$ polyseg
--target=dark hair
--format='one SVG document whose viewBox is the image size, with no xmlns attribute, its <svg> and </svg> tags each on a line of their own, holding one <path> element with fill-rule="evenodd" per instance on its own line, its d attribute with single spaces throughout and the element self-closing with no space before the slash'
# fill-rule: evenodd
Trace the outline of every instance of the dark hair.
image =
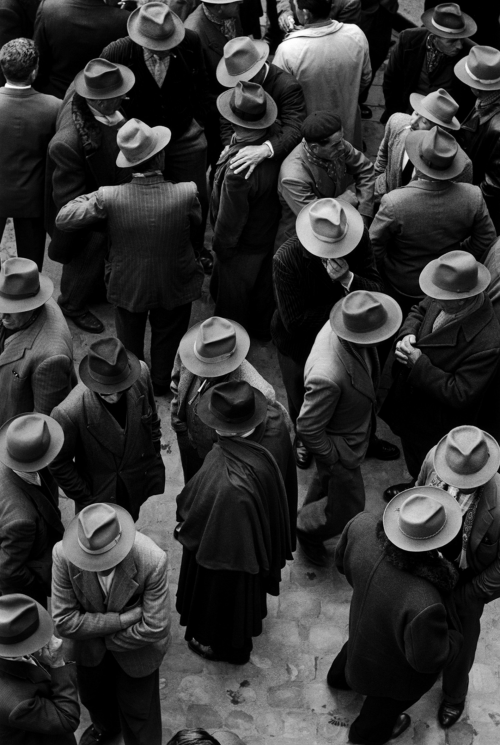
<svg viewBox="0 0 500 745">
<path fill-rule="evenodd" d="M 211 735 L 203 729 L 184 729 L 177 732 L 170 740 L 167 745 L 219 745 L 219 742 Z"/>
<path fill-rule="evenodd" d="M 297 0 L 298 8 L 302 10 L 308 10 L 315 19 L 324 19 L 330 16 L 332 0 Z"/>
<path fill-rule="evenodd" d="M 25 38 L 18 38 L 10 41 L 3 45 L 0 51 L 0 66 L 6 79 L 14 83 L 21 83 L 25 82 L 36 68 L 39 58 L 39 53 L 33 41 Z"/>
</svg>

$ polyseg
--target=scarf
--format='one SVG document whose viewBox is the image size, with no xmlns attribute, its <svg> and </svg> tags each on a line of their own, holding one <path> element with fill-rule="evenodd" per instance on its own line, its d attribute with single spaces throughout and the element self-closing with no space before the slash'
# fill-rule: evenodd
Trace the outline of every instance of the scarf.
<svg viewBox="0 0 500 745">
<path fill-rule="evenodd" d="M 482 293 L 471 299 L 471 302 L 466 305 L 465 308 L 456 313 L 452 314 L 446 312 L 442 310 L 437 316 L 433 324 L 432 331 L 434 332 L 440 328 L 455 321 L 462 320 L 463 318 L 479 309 L 482 305 L 484 300 L 484 293 Z"/>
<path fill-rule="evenodd" d="M 429 34 L 426 44 L 426 57 L 427 67 L 429 74 L 433 73 L 446 59 L 447 55 L 440 51 L 435 45 L 435 37 L 433 34 Z"/>
<path fill-rule="evenodd" d="M 203 3 L 202 4 L 203 10 L 207 19 L 216 25 L 224 36 L 229 40 L 236 38 L 236 18 L 222 19 L 217 16 Z"/>
<path fill-rule="evenodd" d="M 343 146 L 333 160 L 321 158 L 313 153 L 308 143 L 304 140 L 303 141 L 304 149 L 308 160 L 326 172 L 329 177 L 337 184 L 344 176 L 346 171 L 344 152 Z"/>
<path fill-rule="evenodd" d="M 125 121 L 125 117 L 118 110 L 109 115 L 102 114 L 102 113 L 91 105 L 89 101 L 86 101 L 89 109 L 97 121 L 102 123 L 108 126 L 115 126 Z"/>
</svg>

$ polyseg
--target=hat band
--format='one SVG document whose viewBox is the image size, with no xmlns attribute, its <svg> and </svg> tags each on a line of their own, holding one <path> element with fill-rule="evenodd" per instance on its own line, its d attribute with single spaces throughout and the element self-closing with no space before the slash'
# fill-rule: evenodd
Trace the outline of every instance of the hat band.
<svg viewBox="0 0 500 745">
<path fill-rule="evenodd" d="M 225 360 L 231 357 L 235 352 L 237 347 L 236 343 L 231 351 L 214 357 L 204 357 L 198 353 L 196 345 L 196 341 L 195 341 L 193 349 L 195 357 L 200 361 L 204 363 L 210 364 L 214 364 Z"/>
<path fill-rule="evenodd" d="M 15 644 L 23 641 L 30 637 L 37 630 L 39 626 L 39 618 L 37 614 L 37 618 L 22 631 L 19 634 L 7 636 L 0 635 L 0 643 L 8 645 L 11 644 Z"/>
<path fill-rule="evenodd" d="M 253 122 L 261 120 L 265 116 L 267 109 L 267 105 L 264 106 L 264 110 L 260 112 L 255 114 L 250 112 L 245 111 L 236 106 L 232 100 L 231 100 L 229 105 L 232 112 L 241 119 L 245 121 Z"/>
<path fill-rule="evenodd" d="M 499 82 L 500 82 L 500 77 L 499 77 L 492 79 L 483 79 L 476 76 L 472 73 L 466 61 L 465 63 L 465 69 L 469 76 L 474 80 L 483 84 L 493 84 Z"/>
<path fill-rule="evenodd" d="M 465 22 L 461 28 L 453 29 L 439 25 L 432 18 L 432 25 L 439 30 L 448 33 L 452 34 L 453 33 L 459 33 L 465 30 L 466 28 Z"/>
<path fill-rule="evenodd" d="M 331 244 L 336 243 L 344 239 L 348 231 L 348 223 L 346 223 L 345 229 L 340 236 L 335 238 L 331 237 L 323 236 L 315 231 L 313 228 L 311 228 L 314 236 L 319 240 L 325 243 Z"/>
<path fill-rule="evenodd" d="M 127 361 L 127 367 L 120 373 L 116 375 L 102 375 L 96 372 L 91 369 L 90 364 L 88 369 L 91 378 L 97 382 L 110 385 L 121 382 L 127 378 L 130 372 L 130 365 Z"/>
<path fill-rule="evenodd" d="M 78 537 L 78 543 L 81 549 L 86 553 L 93 555 L 99 555 L 110 551 L 113 547 L 117 545 L 120 539 L 122 534 L 120 529 L 118 536 L 105 546 L 99 549 L 90 549 L 83 545 Z"/>
<path fill-rule="evenodd" d="M 6 293 L 0 290 L 0 297 L 13 300 L 18 300 L 25 299 L 36 296 L 40 291 L 40 283 L 35 292 L 17 293 L 14 295 L 10 293 Z"/>
<path fill-rule="evenodd" d="M 439 529 L 434 533 L 430 535 L 422 536 L 417 536 L 411 535 L 407 533 L 402 529 L 401 524 L 401 518 L 399 521 L 399 530 L 407 537 L 413 540 L 427 540 L 436 536 L 443 530 L 447 523 L 447 516 L 445 512 L 445 519 L 443 523 Z"/>
<path fill-rule="evenodd" d="M 88 90 L 94 94 L 98 94 L 101 93 L 105 94 L 111 92 L 115 90 L 119 90 L 124 84 L 124 80 L 122 79 L 118 82 L 113 83 L 105 86 L 96 87 L 92 85 L 85 77 L 84 80 L 85 84 Z M 117 96 L 121 94 L 117 94 Z"/>
</svg>

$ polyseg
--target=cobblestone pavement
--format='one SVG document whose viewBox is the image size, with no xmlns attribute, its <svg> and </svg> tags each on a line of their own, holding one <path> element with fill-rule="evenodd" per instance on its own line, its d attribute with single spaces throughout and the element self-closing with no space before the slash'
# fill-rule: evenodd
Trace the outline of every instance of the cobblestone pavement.
<svg viewBox="0 0 500 745">
<path fill-rule="evenodd" d="M 325 569 L 312 567 L 298 549 L 293 561 L 284 570 L 280 598 L 270 597 L 263 635 L 254 640 L 254 649 L 250 663 L 242 667 L 203 661 L 187 649 L 174 607 L 181 550 L 171 536 L 175 522 L 175 499 L 183 484 L 176 441 L 169 424 L 169 403 L 165 397 L 158 400 L 163 429 L 162 448 L 167 474 L 166 494 L 150 499 L 143 508 L 138 528 L 151 536 L 169 553 L 171 570 L 170 578 L 173 615 L 173 642 L 161 668 L 160 682 L 165 743 L 179 729 L 185 727 L 225 728 L 235 732 L 249 745 L 340 745 L 347 742 L 347 728 L 358 713 L 362 698 L 355 693 L 331 691 L 326 684 L 326 674 L 333 658 L 347 637 L 350 588 L 332 565 Z M 500 741 L 500 704 L 498 696 L 500 653 L 498 604 L 486 607 L 482 633 L 471 678 L 471 689 L 463 719 L 446 734 L 436 723 L 436 714 L 440 699 L 439 683 L 411 710 L 412 726 L 397 742 L 401 745 L 497 745 Z M 407 478 L 402 460 L 387 464 L 369 459 L 363 466 L 367 495 L 367 509 L 379 514 L 383 511 L 382 491 L 388 485 Z M 248 358 L 275 387 L 280 401 L 285 402 L 274 346 L 253 343 Z M 378 122 L 382 100 L 380 72 L 367 100 L 374 110 L 374 118 L 363 125 L 368 156 L 374 157 L 384 128 Z M 85 355 L 89 344 L 98 337 L 84 333 L 71 324 L 77 363 Z M 193 322 L 211 315 L 211 305 L 206 295 L 195 305 Z M 95 307 L 110 333 L 114 332 L 111 308 L 104 305 Z M 2 242 L 2 259 L 16 251 L 10 226 Z M 57 292 L 61 267 L 47 259 L 45 270 L 54 280 Z M 69 500 L 60 499 L 65 523 L 72 517 L 73 509 Z M 299 472 L 301 500 L 312 472 Z M 79 736 L 89 722 L 87 713 L 83 711 Z M 382 423 L 378 434 L 396 440 Z M 328 546 L 330 555 L 335 547 L 333 540 Z"/>
</svg>

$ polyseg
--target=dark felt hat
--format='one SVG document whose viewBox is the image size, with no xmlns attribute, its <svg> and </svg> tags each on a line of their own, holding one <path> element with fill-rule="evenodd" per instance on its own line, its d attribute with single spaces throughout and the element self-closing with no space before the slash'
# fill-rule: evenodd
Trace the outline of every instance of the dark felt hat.
<svg viewBox="0 0 500 745">
<path fill-rule="evenodd" d="M 107 337 L 99 340 L 90 345 L 88 354 L 81 360 L 79 368 L 79 374 L 82 381 L 88 388 L 98 393 L 112 393 L 126 390 L 139 378 L 141 371 L 140 361 L 133 353 L 129 352 L 116 337 Z"/>
<path fill-rule="evenodd" d="M 24 594 L 14 593 L 0 596 L 0 657 L 18 657 L 31 654 L 38 651 L 51 640 L 53 633 L 53 624 L 50 613 L 37 602 Z"/>
<path fill-rule="evenodd" d="M 330 314 L 330 324 L 335 333 L 341 338 L 360 345 L 376 344 L 393 336 L 401 325 L 402 319 L 402 312 L 400 307 L 394 299 L 384 293 L 364 291 L 350 292 L 346 297 L 336 303 Z"/>
<path fill-rule="evenodd" d="M 135 80 L 135 75 L 129 68 L 124 65 L 114 63 L 104 59 L 97 58 L 89 61 L 83 70 L 76 75 L 74 84 L 76 92 L 86 99 L 103 100 L 117 97 L 126 93 L 134 86 Z"/>
<path fill-rule="evenodd" d="M 215 386 L 204 394 L 198 406 L 198 416 L 207 425 L 222 432 L 233 433 L 244 433 L 254 428 L 266 418 L 267 408 L 267 401 L 265 396 L 259 391 L 243 381 L 229 381 Z"/>
<path fill-rule="evenodd" d="M 277 117 L 277 105 L 269 94 L 258 84 L 250 82 L 242 81 L 237 83 L 235 87 L 219 95 L 217 102 L 218 109 L 222 116 L 232 123 L 251 129 L 265 129 L 273 124 Z"/>
<path fill-rule="evenodd" d="M 436 36 L 449 39 L 459 39 L 471 37 L 477 32 L 477 25 L 470 15 L 463 13 L 458 3 L 442 3 L 424 12 L 421 18 L 423 25 Z"/>
</svg>

